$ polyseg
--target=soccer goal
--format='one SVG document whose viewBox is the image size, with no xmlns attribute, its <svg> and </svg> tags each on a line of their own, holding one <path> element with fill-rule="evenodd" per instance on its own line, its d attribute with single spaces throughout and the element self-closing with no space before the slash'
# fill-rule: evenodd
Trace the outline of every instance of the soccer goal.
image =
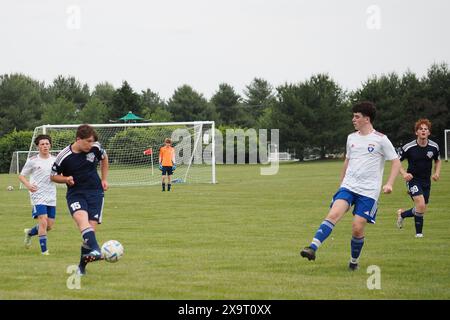
<svg viewBox="0 0 450 320">
<path fill-rule="evenodd" d="M 22 151 L 15 151 L 13 152 L 11 161 L 10 166 L 9 174 L 12 174 L 19 175 L 23 168 L 28 158 L 38 154 L 38 153 L 39 152 L 34 150 L 30 151 L 20 150 Z M 51 150 L 50 153 L 56 157 L 57 155 L 61 150 Z M 18 182 L 19 184 L 19 189 L 25 189 L 24 185 L 20 182 Z M 56 185 L 59 186 L 66 186 L 64 185 Z"/>
<path fill-rule="evenodd" d="M 28 151 L 23 150 L 19 151 L 15 151 L 13 152 L 11 161 L 10 166 L 9 174 L 20 174 L 20 173 L 28 158 L 38 154 L 38 151 L 32 150 L 34 151 Z M 50 153 L 55 156 L 61 151 L 59 150 L 52 150 Z"/>
<path fill-rule="evenodd" d="M 216 183 L 215 166 L 215 126 L 214 121 L 198 121 L 196 122 L 137 123 L 109 124 L 91 124 L 98 134 L 99 141 L 108 154 L 110 164 L 109 169 L 108 181 L 111 186 L 153 185 L 161 183 L 161 172 L 159 168 L 159 150 L 164 144 L 164 138 L 171 138 L 175 149 L 177 167 L 172 177 L 172 183 Z M 79 125 L 43 125 L 35 128 L 28 156 L 37 149 L 33 142 L 36 136 L 40 134 L 47 134 L 51 136 L 53 144 L 52 150 L 61 150 L 71 143 L 75 141 L 76 130 Z"/>
<path fill-rule="evenodd" d="M 444 130 L 445 149 L 445 161 L 448 162 L 448 158 L 450 150 L 449 149 L 448 143 L 450 142 L 450 136 L 449 138 L 450 133 L 450 129 L 445 129 L 447 130 Z"/>
</svg>

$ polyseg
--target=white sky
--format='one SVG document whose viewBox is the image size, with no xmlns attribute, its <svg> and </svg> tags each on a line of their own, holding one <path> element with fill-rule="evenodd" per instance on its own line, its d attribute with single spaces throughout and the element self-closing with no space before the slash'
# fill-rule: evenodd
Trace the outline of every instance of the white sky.
<svg viewBox="0 0 450 320">
<path fill-rule="evenodd" d="M 371 75 L 394 71 L 402 73 L 409 69 L 422 77 L 433 62 L 450 62 L 450 0 L 375 0 L 371 1 L 361 0 L 180 0 L 159 1 L 142 0 L 1 0 L 0 5 L 0 73 L 21 72 L 48 84 L 58 75 L 73 75 L 83 83 L 88 83 L 92 91 L 96 83 L 107 81 L 118 87 L 126 79 L 137 92 L 149 88 L 167 99 L 179 85 L 188 84 L 209 99 L 222 82 L 230 83 L 240 95 L 254 77 L 262 77 L 275 86 L 288 82 L 294 83 L 305 80 L 315 73 L 326 72 L 346 89 L 355 89 Z"/>
</svg>

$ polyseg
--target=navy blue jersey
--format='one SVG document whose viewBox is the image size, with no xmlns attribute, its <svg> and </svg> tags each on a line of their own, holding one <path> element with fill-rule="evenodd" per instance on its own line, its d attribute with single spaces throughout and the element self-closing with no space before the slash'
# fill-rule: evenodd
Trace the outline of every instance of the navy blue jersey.
<svg viewBox="0 0 450 320">
<path fill-rule="evenodd" d="M 75 184 L 72 186 L 68 186 L 68 193 L 80 192 L 97 190 L 99 191 L 103 191 L 100 178 L 97 171 L 97 166 L 100 160 L 103 160 L 106 153 L 98 142 L 95 142 L 93 146 L 89 152 L 84 152 L 74 153 L 70 145 L 63 149 L 57 156 L 52 168 L 52 175 L 72 176 Z"/>
<path fill-rule="evenodd" d="M 408 167 L 407 172 L 413 175 L 413 177 L 418 178 L 424 180 L 429 180 L 432 172 L 432 164 L 433 160 L 439 160 L 440 158 L 439 146 L 435 142 L 428 140 L 427 146 L 423 147 L 418 144 L 416 140 L 404 145 L 400 151 L 400 160 L 408 159 Z"/>
</svg>

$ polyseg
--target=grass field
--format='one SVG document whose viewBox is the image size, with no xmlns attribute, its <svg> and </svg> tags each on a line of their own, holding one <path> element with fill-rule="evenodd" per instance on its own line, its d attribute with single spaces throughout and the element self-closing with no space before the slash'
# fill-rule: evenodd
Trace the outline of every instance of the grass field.
<svg viewBox="0 0 450 320">
<path fill-rule="evenodd" d="M 414 239 L 414 220 L 408 219 L 404 229 L 398 230 L 395 225 L 395 212 L 397 208 L 411 206 L 402 181 L 398 177 L 393 194 L 380 196 L 377 224 L 368 226 L 359 270 L 353 273 L 347 270 L 351 234 L 351 214 L 347 214 L 320 249 L 314 263 L 299 257 L 299 250 L 308 244 L 326 214 L 331 197 L 337 188 L 342 162 L 310 162 L 301 164 L 284 164 L 277 175 L 261 176 L 257 165 L 218 166 L 217 173 L 219 184 L 215 185 L 175 185 L 173 192 L 161 193 L 159 186 L 145 187 L 111 188 L 106 194 L 104 220 L 97 233 L 100 244 L 109 239 L 117 239 L 125 246 L 125 256 L 116 264 L 97 262 L 88 266 L 88 275 L 81 279 L 81 290 L 70 290 L 66 287 L 67 267 L 78 262 L 81 239 L 69 214 L 65 202 L 65 190 L 59 188 L 57 221 L 55 228 L 49 235 L 50 256 L 41 256 L 37 239 L 33 237 L 33 246 L 30 250 L 23 249 L 23 228 L 32 226 L 28 193 L 22 190 L 7 191 L 5 186 L 16 183 L 16 176 L 0 174 L 0 231 L 2 242 L 0 249 L 0 299 L 450 299 L 450 164 L 443 163 L 441 180 L 433 185 L 429 210 L 425 216 L 424 239 Z M 381 271 L 381 290 L 369 290 L 366 285 L 369 275 L 366 270 L 369 265 L 378 265 Z"/>
</svg>

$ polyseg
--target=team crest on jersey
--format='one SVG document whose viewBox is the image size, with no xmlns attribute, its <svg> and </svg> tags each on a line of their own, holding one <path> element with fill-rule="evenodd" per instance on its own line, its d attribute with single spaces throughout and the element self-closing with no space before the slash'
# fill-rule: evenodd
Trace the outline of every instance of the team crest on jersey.
<svg viewBox="0 0 450 320">
<path fill-rule="evenodd" d="M 369 153 L 371 153 L 376 149 L 374 147 L 376 146 L 373 144 L 369 144 L 368 149 Z"/>
<path fill-rule="evenodd" d="M 91 162 L 94 162 L 95 157 L 94 153 L 91 152 L 86 155 L 86 159 Z"/>
<path fill-rule="evenodd" d="M 433 151 L 428 151 L 427 153 L 427 157 L 431 159 L 434 155 Z"/>
</svg>

